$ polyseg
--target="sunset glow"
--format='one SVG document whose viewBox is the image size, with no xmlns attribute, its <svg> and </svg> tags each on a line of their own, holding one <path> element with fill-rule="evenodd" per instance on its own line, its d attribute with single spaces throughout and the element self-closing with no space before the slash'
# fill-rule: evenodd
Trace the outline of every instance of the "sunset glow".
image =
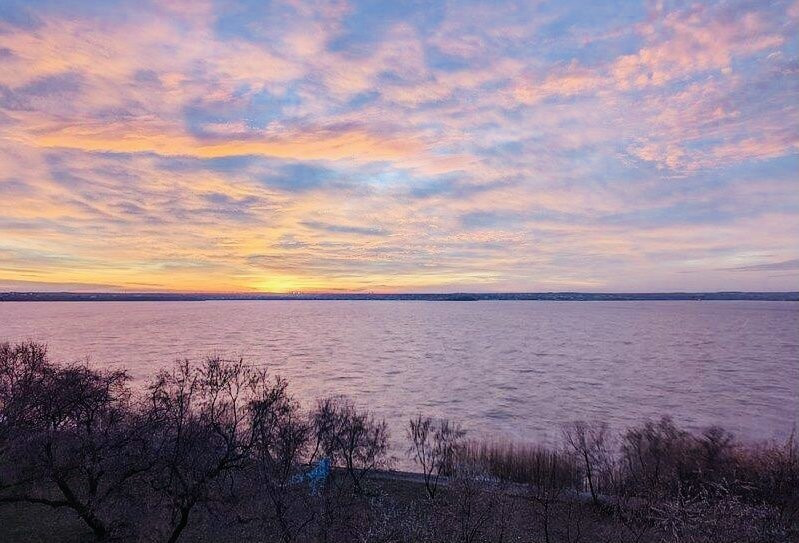
<svg viewBox="0 0 799 543">
<path fill-rule="evenodd" d="M 330 292 L 797 290 L 799 278 L 799 2 L 487 2 L 123 1 L 72 2 L 7 0 L 0 3 L 0 290 Z"/>
</svg>

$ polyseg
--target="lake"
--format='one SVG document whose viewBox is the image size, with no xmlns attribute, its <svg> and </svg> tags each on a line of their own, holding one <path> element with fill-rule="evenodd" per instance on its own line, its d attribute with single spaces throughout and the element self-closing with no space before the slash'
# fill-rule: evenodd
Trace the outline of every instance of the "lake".
<svg viewBox="0 0 799 543">
<path fill-rule="evenodd" d="M 668 413 L 691 430 L 718 423 L 746 439 L 785 438 L 796 423 L 799 410 L 799 304 L 791 302 L 718 301 L 592 302 L 498 301 L 462 302 L 392 301 L 210 301 L 206 302 L 74 302 L 0 303 L 0 341 L 39 340 L 47 343 L 54 360 L 88 359 L 92 365 L 128 369 L 137 385 L 178 358 L 199 359 L 212 353 L 245 358 L 289 379 L 291 390 L 307 405 L 323 395 L 346 394 L 388 421 L 397 452 L 402 450 L 406 420 L 419 412 L 458 420 L 474 434 L 553 443 L 559 439 L 561 424 L 575 419 L 608 421 L 616 429 Z"/>
</svg>

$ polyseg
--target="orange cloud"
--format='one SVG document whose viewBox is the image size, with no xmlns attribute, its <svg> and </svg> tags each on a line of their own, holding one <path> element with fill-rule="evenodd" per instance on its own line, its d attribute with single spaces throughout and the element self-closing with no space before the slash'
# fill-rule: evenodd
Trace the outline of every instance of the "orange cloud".
<svg viewBox="0 0 799 543">
<path fill-rule="evenodd" d="M 355 128 L 311 130 L 286 134 L 242 138 L 230 137 L 214 142 L 203 141 L 191 136 L 173 132 L 174 128 L 155 120 L 140 120 L 135 122 L 102 123 L 98 122 L 74 124 L 49 128 L 39 128 L 25 139 L 28 143 L 43 147 L 78 149 L 83 151 L 133 153 L 149 152 L 167 156 L 188 156 L 200 158 L 215 158 L 231 156 L 256 155 L 282 158 L 312 160 L 338 160 L 347 159 L 362 161 L 396 160 L 414 156 L 423 150 L 423 145 L 411 139 L 396 137 L 379 137 Z"/>
</svg>

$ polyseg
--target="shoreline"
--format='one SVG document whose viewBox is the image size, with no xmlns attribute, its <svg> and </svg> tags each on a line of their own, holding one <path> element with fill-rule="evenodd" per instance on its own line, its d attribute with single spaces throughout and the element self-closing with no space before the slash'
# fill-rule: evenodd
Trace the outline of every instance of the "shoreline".
<svg viewBox="0 0 799 543">
<path fill-rule="evenodd" d="M 66 292 L 0 292 L 0 302 L 88 302 L 131 301 L 166 302 L 207 301 L 423 301 L 446 302 L 499 301 L 579 301 L 583 302 L 600 301 L 799 301 L 799 292 L 753 292 L 719 291 L 711 292 L 620 293 L 551 292 L 507 293 L 439 293 L 421 294 L 409 293 L 387 294 L 355 293 L 279 294 L 215 293 L 125 293 L 103 292 L 90 293 Z"/>
</svg>

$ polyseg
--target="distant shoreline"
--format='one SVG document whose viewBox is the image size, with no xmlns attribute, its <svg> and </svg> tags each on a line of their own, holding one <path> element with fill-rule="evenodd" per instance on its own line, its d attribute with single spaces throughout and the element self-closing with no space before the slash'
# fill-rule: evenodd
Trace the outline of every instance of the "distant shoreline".
<svg viewBox="0 0 799 543">
<path fill-rule="evenodd" d="M 571 292 L 509 293 L 444 293 L 422 294 L 406 293 L 390 294 L 348 293 L 288 294 L 212 293 L 116 293 L 108 292 L 86 293 L 64 292 L 1 292 L 0 302 L 16 302 L 95 301 L 100 302 L 115 301 L 259 301 L 315 300 L 386 301 L 795 301 L 799 301 L 799 292 L 684 292 L 662 293 L 593 293 Z"/>
</svg>

